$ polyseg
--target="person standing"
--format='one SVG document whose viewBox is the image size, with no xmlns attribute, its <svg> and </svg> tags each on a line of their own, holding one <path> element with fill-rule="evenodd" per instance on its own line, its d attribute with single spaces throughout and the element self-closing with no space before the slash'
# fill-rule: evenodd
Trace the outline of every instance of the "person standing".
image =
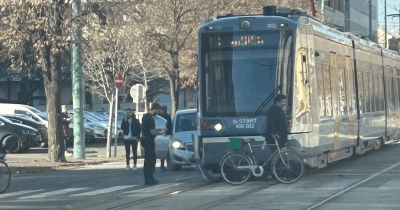
<svg viewBox="0 0 400 210">
<path fill-rule="evenodd" d="M 144 177 L 145 181 L 144 185 L 149 185 L 158 184 L 159 182 L 155 179 L 153 174 L 155 170 L 156 157 L 155 154 L 155 143 L 154 141 L 156 136 L 161 132 L 155 129 L 155 122 L 153 118 L 154 115 L 159 114 L 161 110 L 161 106 L 157 103 L 153 103 L 149 112 L 144 114 L 142 118 L 142 139 L 141 143 L 144 148 L 145 152 L 143 172 Z"/>
<path fill-rule="evenodd" d="M 288 128 L 288 122 L 284 111 L 287 103 L 287 96 L 279 94 L 274 97 L 274 104 L 267 112 L 267 123 L 265 131 L 265 141 L 269 144 L 276 144 L 272 136 L 280 136 L 277 140 L 280 147 L 284 146 L 287 142 Z M 267 182 L 273 178 L 272 172 L 270 169 L 270 162 L 264 167 L 265 169 L 264 177 Z M 272 148 L 268 147 L 265 148 L 265 152 L 272 153 L 277 149 L 274 145 Z"/>
<path fill-rule="evenodd" d="M 136 168 L 137 164 L 137 149 L 138 141 L 140 137 L 141 130 L 141 126 L 139 121 L 136 117 L 135 113 L 128 113 L 130 112 L 126 113 L 125 117 L 122 121 L 121 126 L 122 131 L 123 129 L 123 137 L 126 153 L 126 167 L 129 171 L 130 167 L 130 148 L 132 148 L 133 159 L 134 163 L 133 168 Z"/>
<path fill-rule="evenodd" d="M 167 120 L 167 124 L 165 134 L 167 135 L 171 135 L 172 133 L 172 121 L 171 117 L 168 113 L 167 110 L 167 106 L 163 105 L 165 106 L 162 106 L 162 111 L 160 116 Z M 165 159 L 161 159 L 161 164 L 160 166 L 161 170 L 166 170 L 165 165 Z"/>
<path fill-rule="evenodd" d="M 279 94 L 275 96 L 274 100 L 274 104 L 267 112 L 267 113 L 266 138 L 267 142 L 271 143 L 275 143 L 272 139 L 272 135 L 277 135 L 280 137 L 277 139 L 280 147 L 284 146 L 287 142 L 288 128 L 288 123 L 284 110 L 286 106 L 287 102 L 287 97 L 284 95 Z"/>
<path fill-rule="evenodd" d="M 63 126 L 63 134 L 64 146 L 65 156 L 70 156 L 72 155 L 68 153 L 67 148 L 67 144 L 70 139 L 70 137 L 69 126 L 71 122 L 71 118 L 69 116 L 67 111 L 67 107 L 66 105 L 62 105 L 61 108 L 61 115 L 63 123 L 62 128 Z"/>
</svg>

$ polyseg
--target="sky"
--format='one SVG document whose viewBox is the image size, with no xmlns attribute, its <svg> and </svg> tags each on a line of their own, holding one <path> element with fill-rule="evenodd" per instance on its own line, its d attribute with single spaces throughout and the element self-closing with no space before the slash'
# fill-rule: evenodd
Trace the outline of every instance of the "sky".
<svg viewBox="0 0 400 210">
<path fill-rule="evenodd" d="M 388 17 L 387 20 L 387 29 L 388 33 L 395 34 L 399 34 L 399 17 Z M 386 0 L 387 6 L 387 15 L 392 14 L 398 14 L 400 13 L 399 8 L 400 10 L 400 0 Z M 384 0 L 378 0 L 378 7 L 379 27 L 383 29 L 384 31 Z"/>
</svg>

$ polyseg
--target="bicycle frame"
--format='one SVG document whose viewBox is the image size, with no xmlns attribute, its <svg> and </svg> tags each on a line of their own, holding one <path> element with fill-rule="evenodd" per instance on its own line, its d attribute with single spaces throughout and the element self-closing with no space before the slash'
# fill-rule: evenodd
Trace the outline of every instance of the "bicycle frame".
<svg viewBox="0 0 400 210">
<path fill-rule="evenodd" d="M 277 148 L 262 164 L 258 164 L 257 158 L 255 156 L 252 147 L 257 145 L 253 145 L 249 144 L 255 139 L 244 139 L 250 152 L 250 155 L 246 153 L 244 155 L 248 156 L 252 164 L 248 166 L 238 166 L 237 169 L 244 170 L 250 170 L 255 177 L 261 177 L 263 174 L 265 165 L 270 161 L 277 155 L 279 155 L 283 162 L 285 166 L 287 165 L 283 158 L 280 152 L 286 150 L 281 148 L 280 147 L 276 138 L 278 137 L 274 136 L 275 135 L 272 136 L 275 142 L 275 144 L 266 144 L 266 142 L 264 142 L 263 146 L 262 144 L 263 150 L 265 146 L 276 146 Z"/>
</svg>

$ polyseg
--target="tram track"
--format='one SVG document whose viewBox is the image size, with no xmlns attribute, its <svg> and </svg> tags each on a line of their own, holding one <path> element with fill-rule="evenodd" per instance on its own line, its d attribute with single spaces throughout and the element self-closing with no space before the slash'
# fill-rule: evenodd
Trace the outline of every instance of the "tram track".
<svg viewBox="0 0 400 210">
<path fill-rule="evenodd" d="M 324 199 L 319 202 L 314 204 L 306 209 L 307 210 L 311 210 L 316 209 L 333 200 L 358 187 L 374 178 L 375 178 L 386 172 L 387 172 L 398 166 L 400 166 L 400 161 L 398 161 L 390 166 L 375 173 L 371 175 L 366 178 L 359 181 L 349 186 L 330 196 Z"/>
<path fill-rule="evenodd" d="M 178 189 L 173 189 L 175 190 L 170 191 L 157 195 L 148 197 L 123 204 L 115 207 L 109 208 L 109 210 L 119 210 L 123 209 L 137 205 L 143 204 L 149 202 L 159 199 L 185 192 L 202 188 L 214 184 L 212 183 L 208 183 L 204 184 L 197 184 L 193 186 L 189 186 Z"/>
<path fill-rule="evenodd" d="M 238 194 L 234 194 L 217 201 L 213 202 L 211 202 L 198 208 L 199 209 L 210 209 L 214 207 L 216 207 L 220 205 L 228 202 L 234 200 L 241 198 L 248 195 L 253 194 L 265 189 L 265 188 L 276 184 L 277 183 L 267 183 L 267 185 L 258 185 L 249 189 L 246 190 Z"/>
</svg>

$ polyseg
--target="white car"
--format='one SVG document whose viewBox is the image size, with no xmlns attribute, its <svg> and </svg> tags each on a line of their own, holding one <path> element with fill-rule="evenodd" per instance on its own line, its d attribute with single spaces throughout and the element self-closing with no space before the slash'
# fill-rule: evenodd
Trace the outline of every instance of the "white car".
<svg viewBox="0 0 400 210">
<path fill-rule="evenodd" d="M 156 158 L 161 159 L 165 158 L 167 161 L 167 166 L 168 170 L 180 170 L 183 165 L 194 165 L 195 161 L 194 156 L 194 147 L 192 141 L 192 135 L 196 135 L 197 131 L 196 119 L 197 115 L 197 109 L 186 109 L 184 110 L 178 110 L 173 120 L 172 135 L 160 135 L 156 136 L 155 141 Z"/>
</svg>

